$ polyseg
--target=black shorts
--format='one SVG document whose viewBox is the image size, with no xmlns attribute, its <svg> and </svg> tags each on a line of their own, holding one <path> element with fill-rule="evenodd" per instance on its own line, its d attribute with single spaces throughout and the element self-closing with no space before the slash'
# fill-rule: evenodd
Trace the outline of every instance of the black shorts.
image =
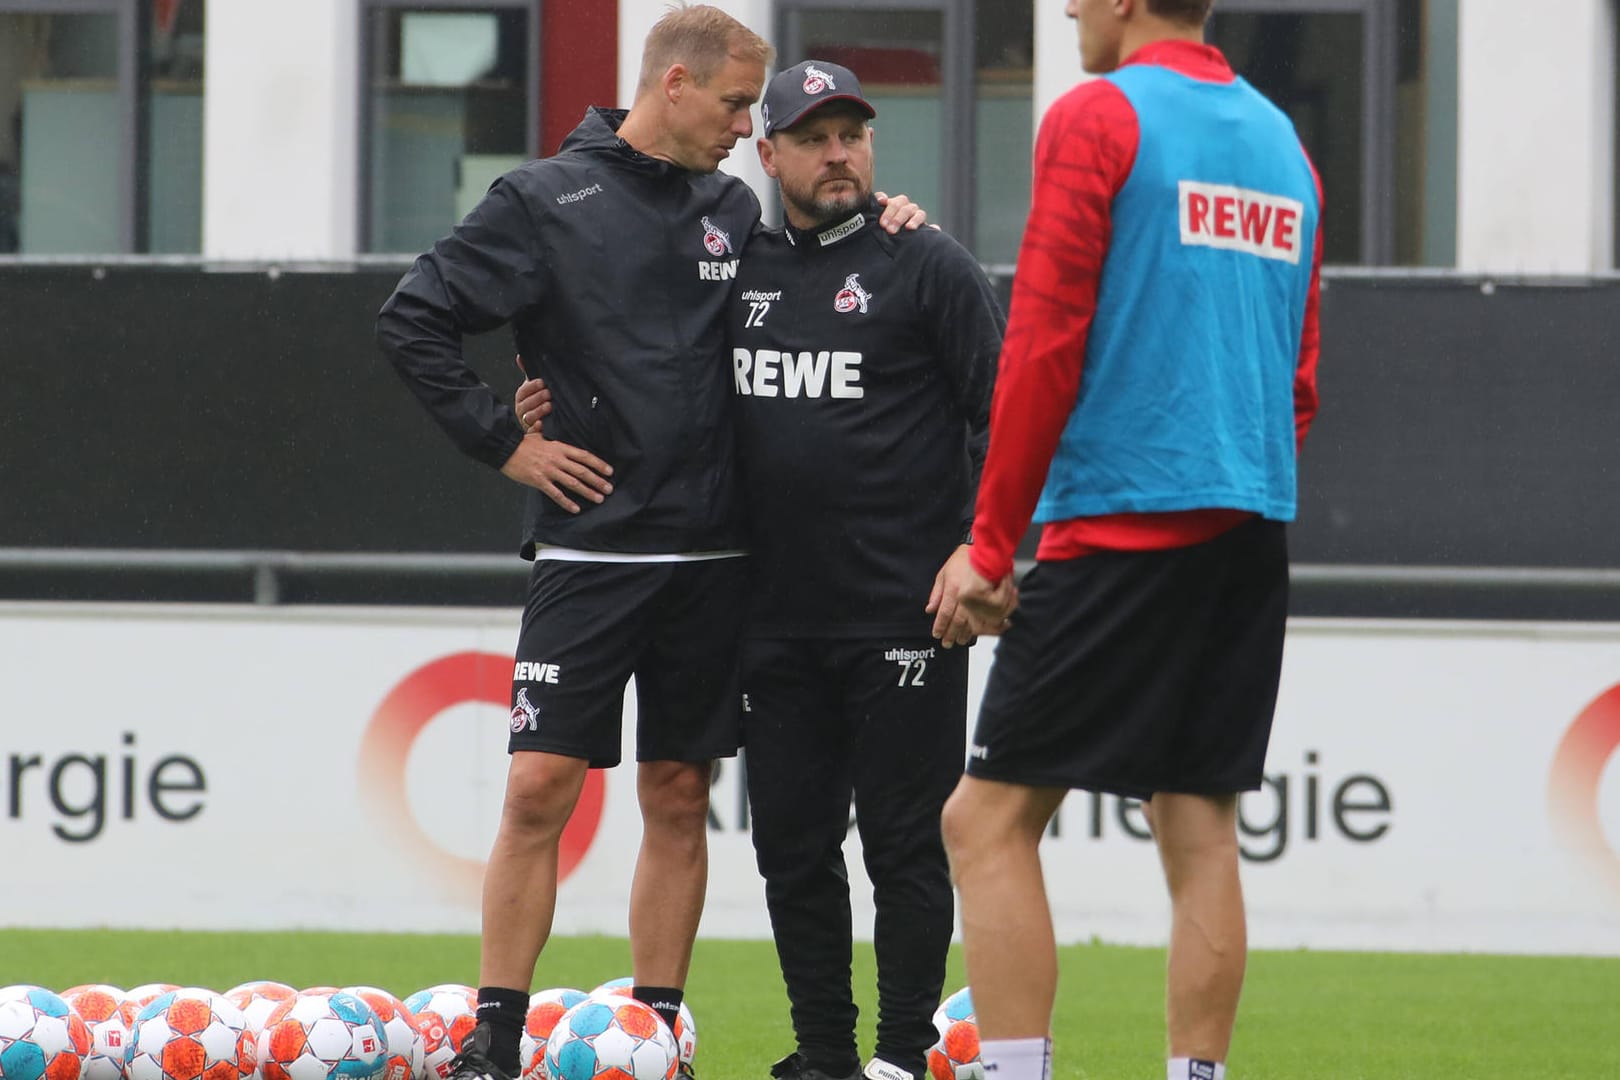
<svg viewBox="0 0 1620 1080">
<path fill-rule="evenodd" d="M 516 657 L 509 751 L 541 751 L 588 759 L 592 767 L 611 767 L 620 761 L 623 700 L 627 680 L 634 674 L 637 688 L 637 761 L 704 761 L 735 754 L 739 741 L 737 658 L 746 603 L 747 570 L 745 557 L 657 563 L 626 563 L 538 560 L 533 568 Z"/>
<path fill-rule="evenodd" d="M 1202 544 L 1160 551 L 1110 552 L 1038 564 L 1020 584 L 1020 606 L 998 647 L 970 750 L 968 775 L 1035 786 L 1079 788 L 1144 799 L 1159 791 L 1222 795 L 1260 787 L 1280 676 L 1288 592 L 1285 525 L 1256 518 Z"/>
</svg>

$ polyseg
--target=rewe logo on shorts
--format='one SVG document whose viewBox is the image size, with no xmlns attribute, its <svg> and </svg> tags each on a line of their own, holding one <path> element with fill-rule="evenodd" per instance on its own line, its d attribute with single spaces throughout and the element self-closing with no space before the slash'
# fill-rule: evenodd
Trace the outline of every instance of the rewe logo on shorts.
<svg viewBox="0 0 1620 1080">
<path fill-rule="evenodd" d="M 558 684 L 560 675 L 560 665 L 553 663 L 521 661 L 514 665 L 513 682 L 541 682 L 551 684 Z"/>
</svg>

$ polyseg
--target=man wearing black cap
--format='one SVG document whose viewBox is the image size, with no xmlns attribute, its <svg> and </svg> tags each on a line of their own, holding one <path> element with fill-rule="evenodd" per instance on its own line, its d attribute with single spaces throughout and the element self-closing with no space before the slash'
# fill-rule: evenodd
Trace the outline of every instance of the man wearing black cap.
<svg viewBox="0 0 1620 1080">
<path fill-rule="evenodd" d="M 753 839 L 791 1009 L 798 1049 L 770 1070 L 780 1080 L 841 1080 L 861 1075 L 851 983 L 851 913 L 843 845 L 852 798 L 875 902 L 879 1012 L 876 1053 L 863 1072 L 871 1080 L 907 1080 L 924 1075 L 954 919 L 953 896 L 938 818 L 964 761 L 968 650 L 943 648 L 929 633 L 943 565 L 966 556 L 1004 315 L 976 260 L 952 238 L 931 228 L 893 237 L 878 227 L 873 190 L 873 108 L 848 68 L 812 59 L 777 74 L 764 93 L 759 159 L 780 187 L 786 227 L 755 234 L 738 274 L 727 320 L 752 558 L 751 615 L 743 652 L 744 726 Z M 946 643 L 970 641 L 964 620 Z"/>
</svg>

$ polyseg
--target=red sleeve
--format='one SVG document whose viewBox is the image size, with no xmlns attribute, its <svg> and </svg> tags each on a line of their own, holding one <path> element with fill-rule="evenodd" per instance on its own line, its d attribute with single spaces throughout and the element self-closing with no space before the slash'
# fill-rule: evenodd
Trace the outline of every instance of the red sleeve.
<svg viewBox="0 0 1620 1080">
<path fill-rule="evenodd" d="M 1318 197 L 1319 215 L 1314 247 L 1313 264 L 1301 336 L 1300 350 L 1294 383 L 1294 404 L 1296 435 L 1296 452 L 1301 448 L 1318 409 L 1317 368 L 1320 349 L 1319 315 L 1320 285 L 1324 238 L 1321 213 L 1323 194 L 1320 178 L 1312 166 Z"/>
<path fill-rule="evenodd" d="M 1075 88 L 1054 104 L 1042 121 L 1035 151 L 1033 196 L 1017 264 L 1009 319 L 992 401 L 989 448 L 979 488 L 973 530 L 972 562 L 976 571 L 994 583 L 1012 571 L 1014 552 L 1030 523 L 1053 456 L 1078 395 L 1087 336 L 1096 309 L 1098 285 L 1111 236 L 1111 202 L 1131 172 L 1138 143 L 1137 117 L 1123 93 L 1109 81 L 1099 79 Z"/>
</svg>

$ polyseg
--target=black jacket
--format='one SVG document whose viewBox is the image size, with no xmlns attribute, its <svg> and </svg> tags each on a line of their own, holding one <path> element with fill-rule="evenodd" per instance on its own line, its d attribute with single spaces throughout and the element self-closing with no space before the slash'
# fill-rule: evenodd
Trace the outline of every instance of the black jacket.
<svg viewBox="0 0 1620 1080">
<path fill-rule="evenodd" d="M 455 231 L 418 259 L 379 313 L 378 342 L 401 376 L 461 450 L 494 468 L 503 465 L 523 436 L 516 417 L 463 361 L 460 338 L 510 322 L 526 369 L 547 379 L 554 408 L 543 424 L 546 436 L 590 450 L 612 466 L 614 490 L 600 506 L 583 501 L 579 515 L 569 515 L 536 490 L 529 493 L 524 554 L 539 543 L 597 551 L 657 553 L 729 549 L 743 546 L 723 317 L 743 245 L 759 221 L 759 201 L 743 182 L 721 173 L 697 174 L 636 152 L 616 136 L 624 111 L 593 108 L 555 157 L 529 162 L 501 177 Z"/>
<path fill-rule="evenodd" d="M 925 228 L 892 236 L 878 226 L 876 206 L 818 231 L 764 231 L 751 240 L 727 319 L 750 525 L 753 577 L 751 633 L 762 637 L 927 637 L 932 619 L 923 612 L 937 571 L 971 528 L 974 497 L 987 445 L 990 401 L 1006 318 L 980 266 L 962 246 L 943 232 Z"/>
</svg>

